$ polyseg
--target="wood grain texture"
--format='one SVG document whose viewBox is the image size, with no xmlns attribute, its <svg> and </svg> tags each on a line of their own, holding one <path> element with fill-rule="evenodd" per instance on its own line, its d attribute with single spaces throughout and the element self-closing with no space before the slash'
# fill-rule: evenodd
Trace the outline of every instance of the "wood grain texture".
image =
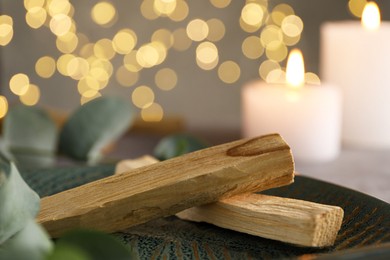
<svg viewBox="0 0 390 260">
<path fill-rule="evenodd" d="M 206 222 L 221 227 L 249 234 L 303 246 L 316 247 L 321 247 L 333 245 L 341 225 L 343 217 L 343 210 L 339 207 L 326 205 L 305 201 L 251 193 L 238 195 L 210 204 L 188 209 L 176 214 L 179 218 L 199 222 Z"/>
<path fill-rule="evenodd" d="M 233 230 L 286 242 L 303 246 L 318 247 L 333 245 L 341 225 L 343 217 L 343 210 L 339 207 L 331 206 L 299 200 L 255 194 L 247 194 L 245 195 L 239 195 L 209 205 L 192 208 L 176 214 L 177 216 L 187 220 L 200 222 L 202 221 Z M 148 155 L 139 158 L 124 160 L 118 163 L 116 169 L 116 175 L 128 170 L 133 169 L 158 162 L 158 160 Z"/>
<path fill-rule="evenodd" d="M 171 215 L 188 208 L 213 202 L 217 200 L 246 192 L 253 192 L 289 184 L 293 182 L 294 164 L 290 148 L 278 134 L 272 134 L 251 139 L 246 139 L 216 146 L 136 169 L 130 174 L 123 174 L 115 175 L 41 199 L 41 210 L 37 219 L 53 237 L 59 237 L 64 231 L 79 227 L 96 229 L 109 232 L 115 232 L 160 217 Z"/>
</svg>

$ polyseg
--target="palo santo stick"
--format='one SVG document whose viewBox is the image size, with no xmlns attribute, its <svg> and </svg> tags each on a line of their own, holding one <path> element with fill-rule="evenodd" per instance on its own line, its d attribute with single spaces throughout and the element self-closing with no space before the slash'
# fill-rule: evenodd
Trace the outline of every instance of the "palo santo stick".
<svg viewBox="0 0 390 260">
<path fill-rule="evenodd" d="M 43 225 L 52 237 L 58 237 L 65 231 L 76 227 L 91 228 L 109 232 L 115 232 L 160 217 L 171 215 L 188 208 L 216 201 L 220 199 L 247 192 L 258 191 L 290 184 L 293 180 L 294 164 L 290 148 L 278 134 L 273 134 L 250 139 L 245 139 L 205 149 L 165 161 L 136 169 L 130 174 L 123 174 L 115 175 L 41 199 L 41 210 L 36 220 Z"/>
<path fill-rule="evenodd" d="M 179 218 L 199 222 L 206 222 L 221 227 L 253 235 L 299 245 L 313 247 L 321 247 L 333 245 L 342 222 L 343 216 L 343 210 L 339 207 L 326 205 L 300 200 L 257 194 L 242 194 L 210 204 L 188 209 L 176 214 Z"/>
<path fill-rule="evenodd" d="M 317 247 L 329 246 L 333 244 L 341 225 L 343 217 L 343 210 L 339 207 L 326 205 L 300 200 L 257 194 L 251 194 L 239 195 L 210 204 L 185 210 L 175 215 L 181 218 L 187 220 L 199 222 L 207 222 L 225 228 L 280 241 L 304 246 Z M 134 159 L 124 160 L 118 163 L 116 169 L 116 174 L 120 174 L 127 170 L 133 169 L 158 162 L 158 160 L 153 157 L 147 155 L 142 157 Z"/>
</svg>

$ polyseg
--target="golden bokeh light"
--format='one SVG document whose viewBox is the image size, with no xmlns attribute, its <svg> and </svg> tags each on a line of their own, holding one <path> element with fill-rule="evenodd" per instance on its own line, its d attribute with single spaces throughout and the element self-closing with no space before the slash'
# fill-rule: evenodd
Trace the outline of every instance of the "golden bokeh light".
<svg viewBox="0 0 390 260">
<path fill-rule="evenodd" d="M 318 75 L 312 72 L 308 72 L 306 73 L 305 74 L 305 81 L 307 84 L 314 85 L 321 85 L 321 81 Z"/>
<path fill-rule="evenodd" d="M 177 75 L 175 71 L 169 68 L 164 68 L 157 71 L 157 72 L 155 76 L 155 82 L 156 86 L 163 90 L 168 91 L 172 89 L 176 86 L 178 79 Z"/>
<path fill-rule="evenodd" d="M 116 53 L 114 49 L 113 44 L 111 40 L 106 38 L 103 38 L 96 42 L 94 46 L 94 55 L 99 58 L 104 59 L 110 60 L 114 57 Z"/>
<path fill-rule="evenodd" d="M 77 86 L 79 94 L 82 95 L 87 91 L 90 90 L 96 90 L 96 91 L 100 89 L 100 85 L 98 81 L 94 78 L 90 76 L 87 76 L 78 81 L 78 82 Z"/>
<path fill-rule="evenodd" d="M 248 33 L 252 33 L 257 31 L 261 28 L 262 24 L 260 23 L 256 25 L 253 26 L 251 25 L 246 24 L 242 19 L 243 18 L 240 18 L 239 23 L 242 30 Z"/>
<path fill-rule="evenodd" d="M 153 104 L 155 97 L 153 90 L 150 87 L 146 86 L 143 85 L 138 87 L 132 92 L 132 96 L 131 96 L 133 104 L 137 107 L 142 109 L 150 106 Z"/>
<path fill-rule="evenodd" d="M 231 0 L 210 0 L 210 3 L 214 6 L 218 8 L 224 8 L 228 6 L 231 2 Z"/>
<path fill-rule="evenodd" d="M 26 22 L 30 27 L 35 29 L 39 28 L 44 25 L 45 21 L 46 23 L 47 14 L 46 10 L 44 8 L 40 7 L 37 7 L 39 6 L 28 9 L 28 10 L 25 17 Z"/>
<path fill-rule="evenodd" d="M 88 75 L 93 78 L 97 80 L 98 84 L 99 84 L 98 89 L 102 89 L 106 87 L 110 78 L 110 76 L 108 72 L 103 68 L 99 67 L 93 67 L 95 68 L 91 68 Z"/>
<path fill-rule="evenodd" d="M 280 62 L 286 59 L 288 54 L 288 49 L 284 43 L 271 42 L 273 43 L 269 44 L 268 44 L 265 52 L 268 59 Z"/>
<path fill-rule="evenodd" d="M 165 29 L 158 29 L 153 33 L 151 37 L 151 41 L 153 42 L 157 41 L 162 43 L 163 45 L 164 43 L 165 48 L 168 49 L 172 47 L 174 40 L 173 35 L 169 30 Z"/>
<path fill-rule="evenodd" d="M 141 70 L 142 68 L 142 67 L 138 62 L 136 57 L 137 53 L 138 52 L 133 50 L 128 54 L 125 55 L 123 59 L 123 63 L 126 69 L 132 72 L 137 72 Z"/>
<path fill-rule="evenodd" d="M 12 40 L 13 36 L 13 18 L 7 15 L 1 15 L 0 18 L 0 45 L 2 46 L 6 46 Z"/>
<path fill-rule="evenodd" d="M 256 59 L 260 58 L 263 54 L 264 52 L 264 48 L 262 45 L 259 37 L 253 35 L 248 37 L 243 41 L 242 46 L 242 51 L 245 56 L 250 59 Z"/>
<path fill-rule="evenodd" d="M 4 23 L 0 24 L 0 37 L 4 38 L 5 37 L 11 33 L 12 33 L 13 29 L 12 25 Z"/>
<path fill-rule="evenodd" d="M 154 7 L 154 0 L 144 0 L 141 5 L 140 8 L 142 16 L 148 20 L 154 20 L 158 18 L 160 16 L 155 12 Z"/>
<path fill-rule="evenodd" d="M 35 65 L 35 70 L 37 74 L 38 75 L 43 78 L 50 78 L 55 72 L 56 68 L 56 64 L 55 59 L 49 56 L 45 56 L 38 59 Z"/>
<path fill-rule="evenodd" d="M 176 5 L 176 7 L 173 12 L 168 15 L 171 20 L 177 22 L 183 21 L 188 16 L 189 10 L 188 4 L 183 0 L 177 0 Z"/>
<path fill-rule="evenodd" d="M 292 15 L 296 14 L 295 13 L 293 9 L 290 5 L 283 3 L 284 4 L 280 4 L 274 7 L 271 13 L 271 18 L 274 24 L 281 26 L 284 18 L 287 16 Z"/>
<path fill-rule="evenodd" d="M 234 83 L 240 78 L 241 70 L 238 64 L 233 61 L 225 61 L 219 66 L 218 71 L 218 75 L 222 82 L 223 81 L 225 83 L 230 84 Z"/>
<path fill-rule="evenodd" d="M 171 90 L 178 86 L 178 69 L 183 58 L 191 57 L 202 70 L 215 70 L 213 75 L 226 84 L 237 84 L 243 75 L 244 66 L 239 63 L 240 57 L 226 57 L 226 49 L 223 54 L 219 48 L 230 49 L 233 43 L 227 37 L 241 37 L 234 39 L 242 43 L 241 48 L 244 59 L 259 60 L 264 56 L 267 60 L 261 63 L 259 70 L 260 77 L 270 83 L 281 83 L 285 78 L 285 73 L 280 65 L 287 57 L 289 47 L 295 45 L 300 41 L 304 25 L 300 17 L 296 16 L 294 10 L 288 3 L 273 3 L 269 0 L 244 0 L 235 12 L 236 18 L 227 16 L 225 11 L 233 11 L 232 0 L 208 0 L 202 8 L 209 8 L 198 14 L 192 13 L 192 3 L 187 0 L 144 0 L 135 5 L 138 10 L 118 10 L 115 1 L 107 0 L 98 0 L 90 2 L 76 13 L 73 0 L 24 0 L 25 20 L 29 27 L 34 29 L 48 27 L 55 37 L 50 37 L 61 56 L 55 59 L 47 54 L 41 54 L 35 64 L 35 72 L 40 78 L 54 80 L 53 76 L 56 70 L 62 75 L 69 77 L 75 81 L 82 105 L 110 91 L 103 88 L 121 86 L 129 88 L 132 102 L 140 109 L 142 119 L 146 121 L 161 121 L 164 115 L 163 107 L 156 102 L 155 94 Z M 39 101 L 41 93 L 39 87 L 30 83 L 29 75 L 18 73 L 9 80 L 11 92 L 19 96 L 21 102 L 27 105 L 34 105 Z M 0 45 L 5 46 L 12 40 L 14 32 L 12 17 L 2 15 L 0 19 Z M 348 6 L 354 15 L 360 15 L 367 0 L 349 0 Z M 120 17 L 130 22 L 130 26 L 122 27 L 118 24 L 110 30 L 105 28 L 113 26 L 121 14 L 134 16 L 135 11 L 138 17 Z M 169 67 L 162 65 L 173 50 L 178 51 L 187 51 L 177 59 L 170 57 L 169 61 L 177 67 Z M 234 22 L 238 22 L 243 34 L 230 35 L 228 25 Z M 320 81 L 316 74 L 305 73 L 307 84 L 316 84 Z M 100 32 L 81 33 L 86 26 L 80 23 L 88 22 Z M 138 31 L 138 27 L 143 22 L 151 24 L 146 30 Z M 2 99 L 0 95 L 0 118 L 2 114 Z M 80 11 L 84 12 L 84 20 L 80 21 Z M 153 88 L 142 84 L 153 84 Z"/>
<path fill-rule="evenodd" d="M 365 6 L 367 4 L 367 0 L 349 0 L 348 4 L 349 10 L 355 17 L 361 17 Z"/>
<path fill-rule="evenodd" d="M 126 67 L 122 66 L 120 67 L 119 67 L 115 74 L 117 82 L 122 86 L 127 87 L 134 86 L 132 85 L 136 84 L 139 78 L 139 73 L 137 72 L 133 72 L 126 69 Z"/>
<path fill-rule="evenodd" d="M 5 97 L 1 95 L 0 96 L 0 118 L 2 118 L 7 114 L 8 110 L 8 102 L 6 98 L 7 97 Z"/>
<path fill-rule="evenodd" d="M 297 44 L 300 40 L 301 38 L 301 34 L 300 34 L 295 37 L 290 37 L 284 34 L 283 37 L 283 43 L 287 46 L 293 46 Z"/>
<path fill-rule="evenodd" d="M 208 19 L 207 24 L 209 28 L 209 32 L 207 36 L 207 40 L 214 42 L 220 41 L 224 36 L 225 34 L 225 27 L 224 23 L 220 20 L 215 18 L 213 18 L 209 20 Z"/>
<path fill-rule="evenodd" d="M 89 71 L 89 63 L 83 58 L 79 57 L 75 57 L 68 62 L 67 67 L 67 74 L 72 78 L 76 80 L 79 80 L 88 75 Z"/>
<path fill-rule="evenodd" d="M 24 6 L 27 11 L 33 8 L 38 7 L 43 7 L 45 3 L 45 0 L 24 0 Z"/>
<path fill-rule="evenodd" d="M 50 15 L 52 17 L 58 14 L 70 15 L 71 7 L 69 0 L 50 0 L 52 1 L 48 1 L 48 11 Z"/>
<path fill-rule="evenodd" d="M 263 20 L 264 15 L 264 11 L 262 6 L 260 4 L 252 2 L 248 3 L 247 3 L 243 8 L 241 12 L 241 17 L 243 21 L 247 24 L 251 26 L 255 26 L 261 24 Z"/>
<path fill-rule="evenodd" d="M 275 47 L 283 42 L 283 34 L 281 28 L 277 27 L 279 26 L 271 25 L 267 25 L 262 31 L 260 35 L 260 39 L 263 46 L 268 47 L 266 46 L 271 45 L 275 48 Z"/>
<path fill-rule="evenodd" d="M 77 48 L 78 42 L 78 37 L 73 32 L 69 32 L 64 35 L 60 36 L 57 37 L 56 42 L 56 46 L 59 51 L 63 53 L 71 53 Z"/>
<path fill-rule="evenodd" d="M 68 65 L 68 64 L 75 56 L 71 54 L 63 54 L 65 55 L 61 55 L 57 60 L 57 64 L 56 64 L 58 72 L 61 74 L 65 76 L 69 76 L 67 69 Z"/>
<path fill-rule="evenodd" d="M 280 71 L 281 67 L 280 64 L 278 62 L 271 60 L 267 60 L 263 62 L 262 62 L 259 68 L 259 76 L 264 80 L 266 80 L 268 75 L 271 71 L 279 69 Z"/>
<path fill-rule="evenodd" d="M 31 106 L 37 104 L 40 98 L 40 90 L 37 85 L 31 84 L 30 84 L 25 94 L 19 96 L 20 100 L 24 105 Z"/>
<path fill-rule="evenodd" d="M 303 23 L 300 17 L 299 17 L 295 15 L 289 15 L 284 18 L 282 22 L 281 28 L 284 34 L 290 37 L 296 37 L 300 35 L 302 33 L 303 29 Z"/>
<path fill-rule="evenodd" d="M 144 45 L 139 48 L 136 54 L 136 59 L 139 65 L 140 65 L 144 68 L 150 68 L 157 65 L 162 63 L 165 59 L 167 54 L 165 45 L 160 42 L 155 41 Z"/>
<path fill-rule="evenodd" d="M 70 31 L 72 25 L 72 21 L 70 17 L 64 14 L 58 14 L 54 16 L 53 16 L 50 21 L 50 29 L 54 35 L 60 36 L 64 35 Z"/>
<path fill-rule="evenodd" d="M 11 77 L 10 81 L 9 82 L 10 90 L 16 95 L 21 96 L 19 95 L 24 95 L 28 90 L 30 83 L 29 77 L 25 74 L 21 73 L 18 73 Z"/>
<path fill-rule="evenodd" d="M 69 30 L 69 32 L 71 32 L 75 34 L 77 33 L 77 30 L 76 23 L 72 18 L 71 20 L 71 26 Z"/>
<path fill-rule="evenodd" d="M 158 122 L 162 120 L 164 115 L 164 112 L 162 106 L 157 103 L 152 103 L 151 105 L 141 110 L 141 117 L 144 121 L 149 122 Z"/>
<path fill-rule="evenodd" d="M 87 44 L 89 43 L 89 38 L 83 33 L 78 32 L 77 34 L 76 32 L 76 34 L 78 41 L 77 47 L 75 51 L 80 52 L 81 52 L 82 47 L 83 47 Z M 92 53 L 89 55 L 90 57 L 93 53 L 94 52 L 90 52 Z M 87 58 L 88 56 L 86 57 L 83 56 L 84 58 Z M 82 56 L 81 54 L 80 55 Z"/>
<path fill-rule="evenodd" d="M 113 48 L 118 54 L 127 54 L 131 52 L 136 45 L 137 41 L 137 36 L 133 30 L 129 29 L 122 29 L 115 35 L 112 42 Z"/>
<path fill-rule="evenodd" d="M 69 9 L 68 16 L 69 16 L 73 18 L 75 11 L 75 9 L 73 5 L 71 3 L 70 7 L 70 11 Z"/>
<path fill-rule="evenodd" d="M 173 35 L 173 48 L 176 50 L 180 51 L 184 51 L 188 49 L 191 46 L 192 42 L 190 38 L 188 36 L 186 32 L 186 29 L 182 28 L 178 28 L 180 29 L 175 30 L 172 35 Z"/>
<path fill-rule="evenodd" d="M 265 80 L 267 83 L 274 84 L 285 84 L 286 82 L 286 72 L 281 69 L 273 69 L 275 70 L 271 70 L 267 75 Z"/>
<path fill-rule="evenodd" d="M 173 13 L 176 7 L 177 2 L 175 1 L 177 0 L 154 0 L 153 5 L 154 10 L 157 15 L 162 16 L 167 16 Z"/>
<path fill-rule="evenodd" d="M 252 2 L 258 4 L 264 7 L 265 8 L 269 7 L 268 6 L 268 4 L 269 0 L 247 0 L 245 1 L 249 3 L 250 2 Z"/>
<path fill-rule="evenodd" d="M 200 41 L 204 40 L 208 36 L 209 30 L 209 28 L 207 24 L 204 20 L 198 19 L 194 19 L 189 22 L 186 29 L 187 34 L 190 39 L 194 41 Z"/>
<path fill-rule="evenodd" d="M 143 67 L 145 68 L 149 68 L 154 66 L 157 65 L 159 58 L 159 54 L 157 49 L 155 48 L 150 44 L 147 44 L 140 47 L 136 54 L 136 59 L 138 63 L 139 64 Z"/>
<path fill-rule="evenodd" d="M 91 16 L 93 21 L 97 24 L 105 27 L 110 26 L 111 26 L 114 21 L 115 21 L 117 13 L 115 8 L 112 4 L 112 3 L 104 1 L 102 1 L 94 5 L 94 6 L 91 11 Z"/>
<path fill-rule="evenodd" d="M 81 57 L 86 58 L 90 57 L 94 55 L 94 48 L 95 44 L 91 43 L 86 43 L 88 44 L 84 44 L 80 49 L 79 53 Z"/>
<path fill-rule="evenodd" d="M 99 92 L 96 92 L 96 94 L 95 95 L 91 97 L 81 96 L 80 100 L 80 104 L 83 105 L 97 98 L 102 96 L 103 95 Z M 95 93 L 95 92 L 91 92 L 94 93 Z"/>
<path fill-rule="evenodd" d="M 196 49 L 196 60 L 199 67 L 205 70 L 210 70 L 216 67 L 218 63 L 219 59 L 218 49 L 217 49 L 216 45 L 210 42 L 201 42 Z"/>
<path fill-rule="evenodd" d="M 113 73 L 114 69 L 114 68 L 112 64 L 109 60 L 104 59 L 100 59 L 95 57 L 96 58 L 90 58 L 88 61 L 89 64 L 91 69 L 98 68 L 103 69 L 110 78 Z M 107 80 L 109 78 L 103 78 L 103 80 Z"/>
<path fill-rule="evenodd" d="M 202 69 L 205 70 L 211 70 L 213 69 L 218 65 L 219 61 L 219 57 L 212 62 L 210 63 L 204 63 L 197 59 L 196 60 L 197 65 Z"/>
<path fill-rule="evenodd" d="M 5 15 L 0 15 L 0 24 L 6 24 L 11 26 L 12 28 L 13 24 L 13 20 L 11 16 Z M 7 32 L 1 31 L 0 34 L 2 35 L 7 34 Z"/>
<path fill-rule="evenodd" d="M 83 92 L 82 97 L 88 98 L 92 98 L 96 96 L 96 95 L 100 92 L 94 89 L 88 89 L 87 91 Z"/>
<path fill-rule="evenodd" d="M 159 41 L 153 41 L 149 44 L 158 51 L 158 60 L 156 65 L 158 65 L 164 62 L 167 56 L 167 49 L 163 43 Z"/>
</svg>

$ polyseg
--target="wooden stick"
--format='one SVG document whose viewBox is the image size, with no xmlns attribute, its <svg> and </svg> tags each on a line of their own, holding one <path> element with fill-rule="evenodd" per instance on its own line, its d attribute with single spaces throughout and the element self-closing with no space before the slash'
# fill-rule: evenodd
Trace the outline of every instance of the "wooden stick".
<svg viewBox="0 0 390 260">
<path fill-rule="evenodd" d="M 333 245 L 342 222 L 343 216 L 343 210 L 339 207 L 326 205 L 305 201 L 251 193 L 239 195 L 210 204 L 188 209 L 176 214 L 179 218 L 199 222 L 206 222 L 221 227 L 253 235 L 299 245 L 313 247 L 321 247 Z"/>
<path fill-rule="evenodd" d="M 210 204 L 185 210 L 176 214 L 179 217 L 186 220 L 210 223 L 224 228 L 285 242 L 303 246 L 318 247 L 331 246 L 334 242 L 342 223 L 343 215 L 343 210 L 339 207 L 292 199 L 256 194 L 251 194 L 239 195 Z M 147 155 L 139 158 L 121 161 L 117 165 L 116 174 L 120 174 L 127 170 L 133 169 L 158 162 L 158 160 L 153 157 Z"/>
<path fill-rule="evenodd" d="M 53 237 L 58 237 L 65 231 L 76 227 L 91 228 L 109 232 L 115 232 L 160 217 L 171 215 L 188 208 L 195 206 L 213 202 L 217 200 L 246 192 L 258 191 L 293 183 L 294 164 L 290 148 L 278 134 L 272 134 L 251 139 L 245 139 L 209 148 L 188 154 L 162 162 L 136 169 L 130 174 L 123 174 L 115 175 L 41 199 L 41 210 L 37 219 Z"/>
</svg>

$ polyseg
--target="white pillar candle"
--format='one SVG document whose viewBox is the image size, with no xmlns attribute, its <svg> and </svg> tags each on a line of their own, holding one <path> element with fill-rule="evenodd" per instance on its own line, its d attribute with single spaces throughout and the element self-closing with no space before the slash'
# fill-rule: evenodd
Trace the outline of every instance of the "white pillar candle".
<svg viewBox="0 0 390 260">
<path fill-rule="evenodd" d="M 368 6 L 363 14 L 364 23 L 370 22 L 374 24 L 367 29 L 359 22 L 348 21 L 340 22 L 330 22 L 323 25 L 321 29 L 321 70 L 322 78 L 328 82 L 340 86 L 343 92 L 343 110 L 342 139 L 345 144 L 371 148 L 390 148 L 390 22 L 380 22 L 379 10 L 371 19 Z"/>
<path fill-rule="evenodd" d="M 340 151 L 341 98 L 340 92 L 338 88 L 328 85 L 315 86 L 313 85 L 305 85 L 298 88 L 294 88 L 287 84 L 273 85 L 258 81 L 250 83 L 243 88 L 242 93 L 242 105 L 243 133 L 244 137 L 251 137 L 276 132 L 281 134 L 289 144 L 292 150 L 295 159 L 303 161 L 327 161 L 336 158 Z M 287 79 L 289 72 L 289 65 L 287 71 Z"/>
</svg>

